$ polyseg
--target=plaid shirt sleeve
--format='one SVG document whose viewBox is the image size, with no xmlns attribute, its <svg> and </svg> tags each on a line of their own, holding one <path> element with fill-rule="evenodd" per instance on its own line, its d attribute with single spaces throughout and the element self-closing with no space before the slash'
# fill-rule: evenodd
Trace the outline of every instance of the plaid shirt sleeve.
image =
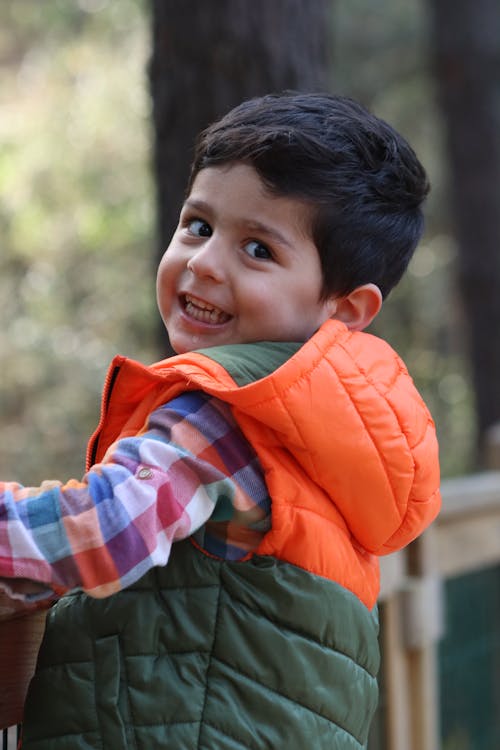
<svg viewBox="0 0 500 750">
<path fill-rule="evenodd" d="M 239 559 L 257 545 L 270 524 L 270 502 L 258 459 L 236 424 L 227 405 L 201 392 L 190 392 L 182 395 L 152 413 L 143 432 L 136 436 L 122 439 L 110 446 L 102 462 L 87 472 L 81 481 L 45 482 L 38 488 L 27 488 L 15 483 L 0 483 L 0 584 L 11 595 L 26 600 L 57 595 L 69 589 L 82 588 L 93 597 L 107 596 L 133 583 L 152 567 L 168 563 L 172 543 L 198 532 L 197 541 L 209 552 L 228 559 Z M 25 579 L 34 582 L 31 593 Z"/>
</svg>

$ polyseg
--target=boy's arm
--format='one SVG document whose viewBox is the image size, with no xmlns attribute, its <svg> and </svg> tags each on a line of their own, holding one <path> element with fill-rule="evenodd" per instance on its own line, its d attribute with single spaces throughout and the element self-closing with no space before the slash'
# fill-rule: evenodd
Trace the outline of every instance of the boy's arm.
<svg viewBox="0 0 500 750">
<path fill-rule="evenodd" d="M 143 434 L 120 440 L 110 447 L 102 463 L 93 467 L 81 481 L 45 482 L 38 488 L 26 488 L 16 483 L 0 483 L 0 586 L 16 593 L 16 579 L 26 579 L 44 584 L 44 589 L 33 590 L 33 598 L 47 597 L 79 586 L 96 597 L 106 596 L 134 582 L 153 566 L 168 562 L 172 542 L 189 536 L 210 518 L 220 497 L 225 508 L 230 497 L 234 506 L 248 504 L 248 497 L 235 475 L 243 466 L 228 467 L 212 443 L 220 441 L 221 431 L 231 434 L 234 424 L 224 423 L 224 415 L 218 413 L 219 424 L 216 430 L 203 430 L 197 421 L 190 420 L 184 402 L 177 409 L 172 403 L 152 413 Z M 188 409 L 197 401 L 195 395 L 191 394 Z"/>
</svg>

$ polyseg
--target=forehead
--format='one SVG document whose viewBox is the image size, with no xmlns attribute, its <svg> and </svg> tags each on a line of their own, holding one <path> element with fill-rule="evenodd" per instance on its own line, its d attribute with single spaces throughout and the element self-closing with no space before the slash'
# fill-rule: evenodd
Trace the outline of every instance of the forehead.
<svg viewBox="0 0 500 750">
<path fill-rule="evenodd" d="M 304 200 L 291 196 L 276 193 L 264 182 L 253 166 L 238 162 L 225 165 L 208 167 L 199 171 L 193 181 L 190 192 L 184 205 L 202 206 L 211 212 L 242 220 L 246 219 L 248 223 L 257 222 L 286 224 L 291 229 L 310 238 L 313 213 L 313 207 Z"/>
</svg>

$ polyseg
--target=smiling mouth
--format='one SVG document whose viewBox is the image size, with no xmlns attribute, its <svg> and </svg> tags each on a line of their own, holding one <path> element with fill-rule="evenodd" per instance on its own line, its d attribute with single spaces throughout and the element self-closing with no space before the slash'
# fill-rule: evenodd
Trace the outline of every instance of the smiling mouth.
<svg viewBox="0 0 500 750">
<path fill-rule="evenodd" d="M 182 300 L 184 309 L 187 315 L 197 321 L 209 324 L 222 324 L 227 322 L 233 317 L 221 309 L 207 303 L 202 300 L 187 294 L 184 294 Z"/>
</svg>

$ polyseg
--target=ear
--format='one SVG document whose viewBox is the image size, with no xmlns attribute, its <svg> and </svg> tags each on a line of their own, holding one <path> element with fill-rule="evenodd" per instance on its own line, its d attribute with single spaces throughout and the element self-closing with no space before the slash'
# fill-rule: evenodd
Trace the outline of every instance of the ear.
<svg viewBox="0 0 500 750">
<path fill-rule="evenodd" d="M 374 283 L 369 283 L 358 287 L 348 294 L 342 297 L 332 298 L 330 302 L 331 306 L 331 318 L 342 321 L 351 331 L 360 331 L 364 329 L 369 325 L 379 312 L 382 305 L 382 295 L 380 290 Z"/>
</svg>

